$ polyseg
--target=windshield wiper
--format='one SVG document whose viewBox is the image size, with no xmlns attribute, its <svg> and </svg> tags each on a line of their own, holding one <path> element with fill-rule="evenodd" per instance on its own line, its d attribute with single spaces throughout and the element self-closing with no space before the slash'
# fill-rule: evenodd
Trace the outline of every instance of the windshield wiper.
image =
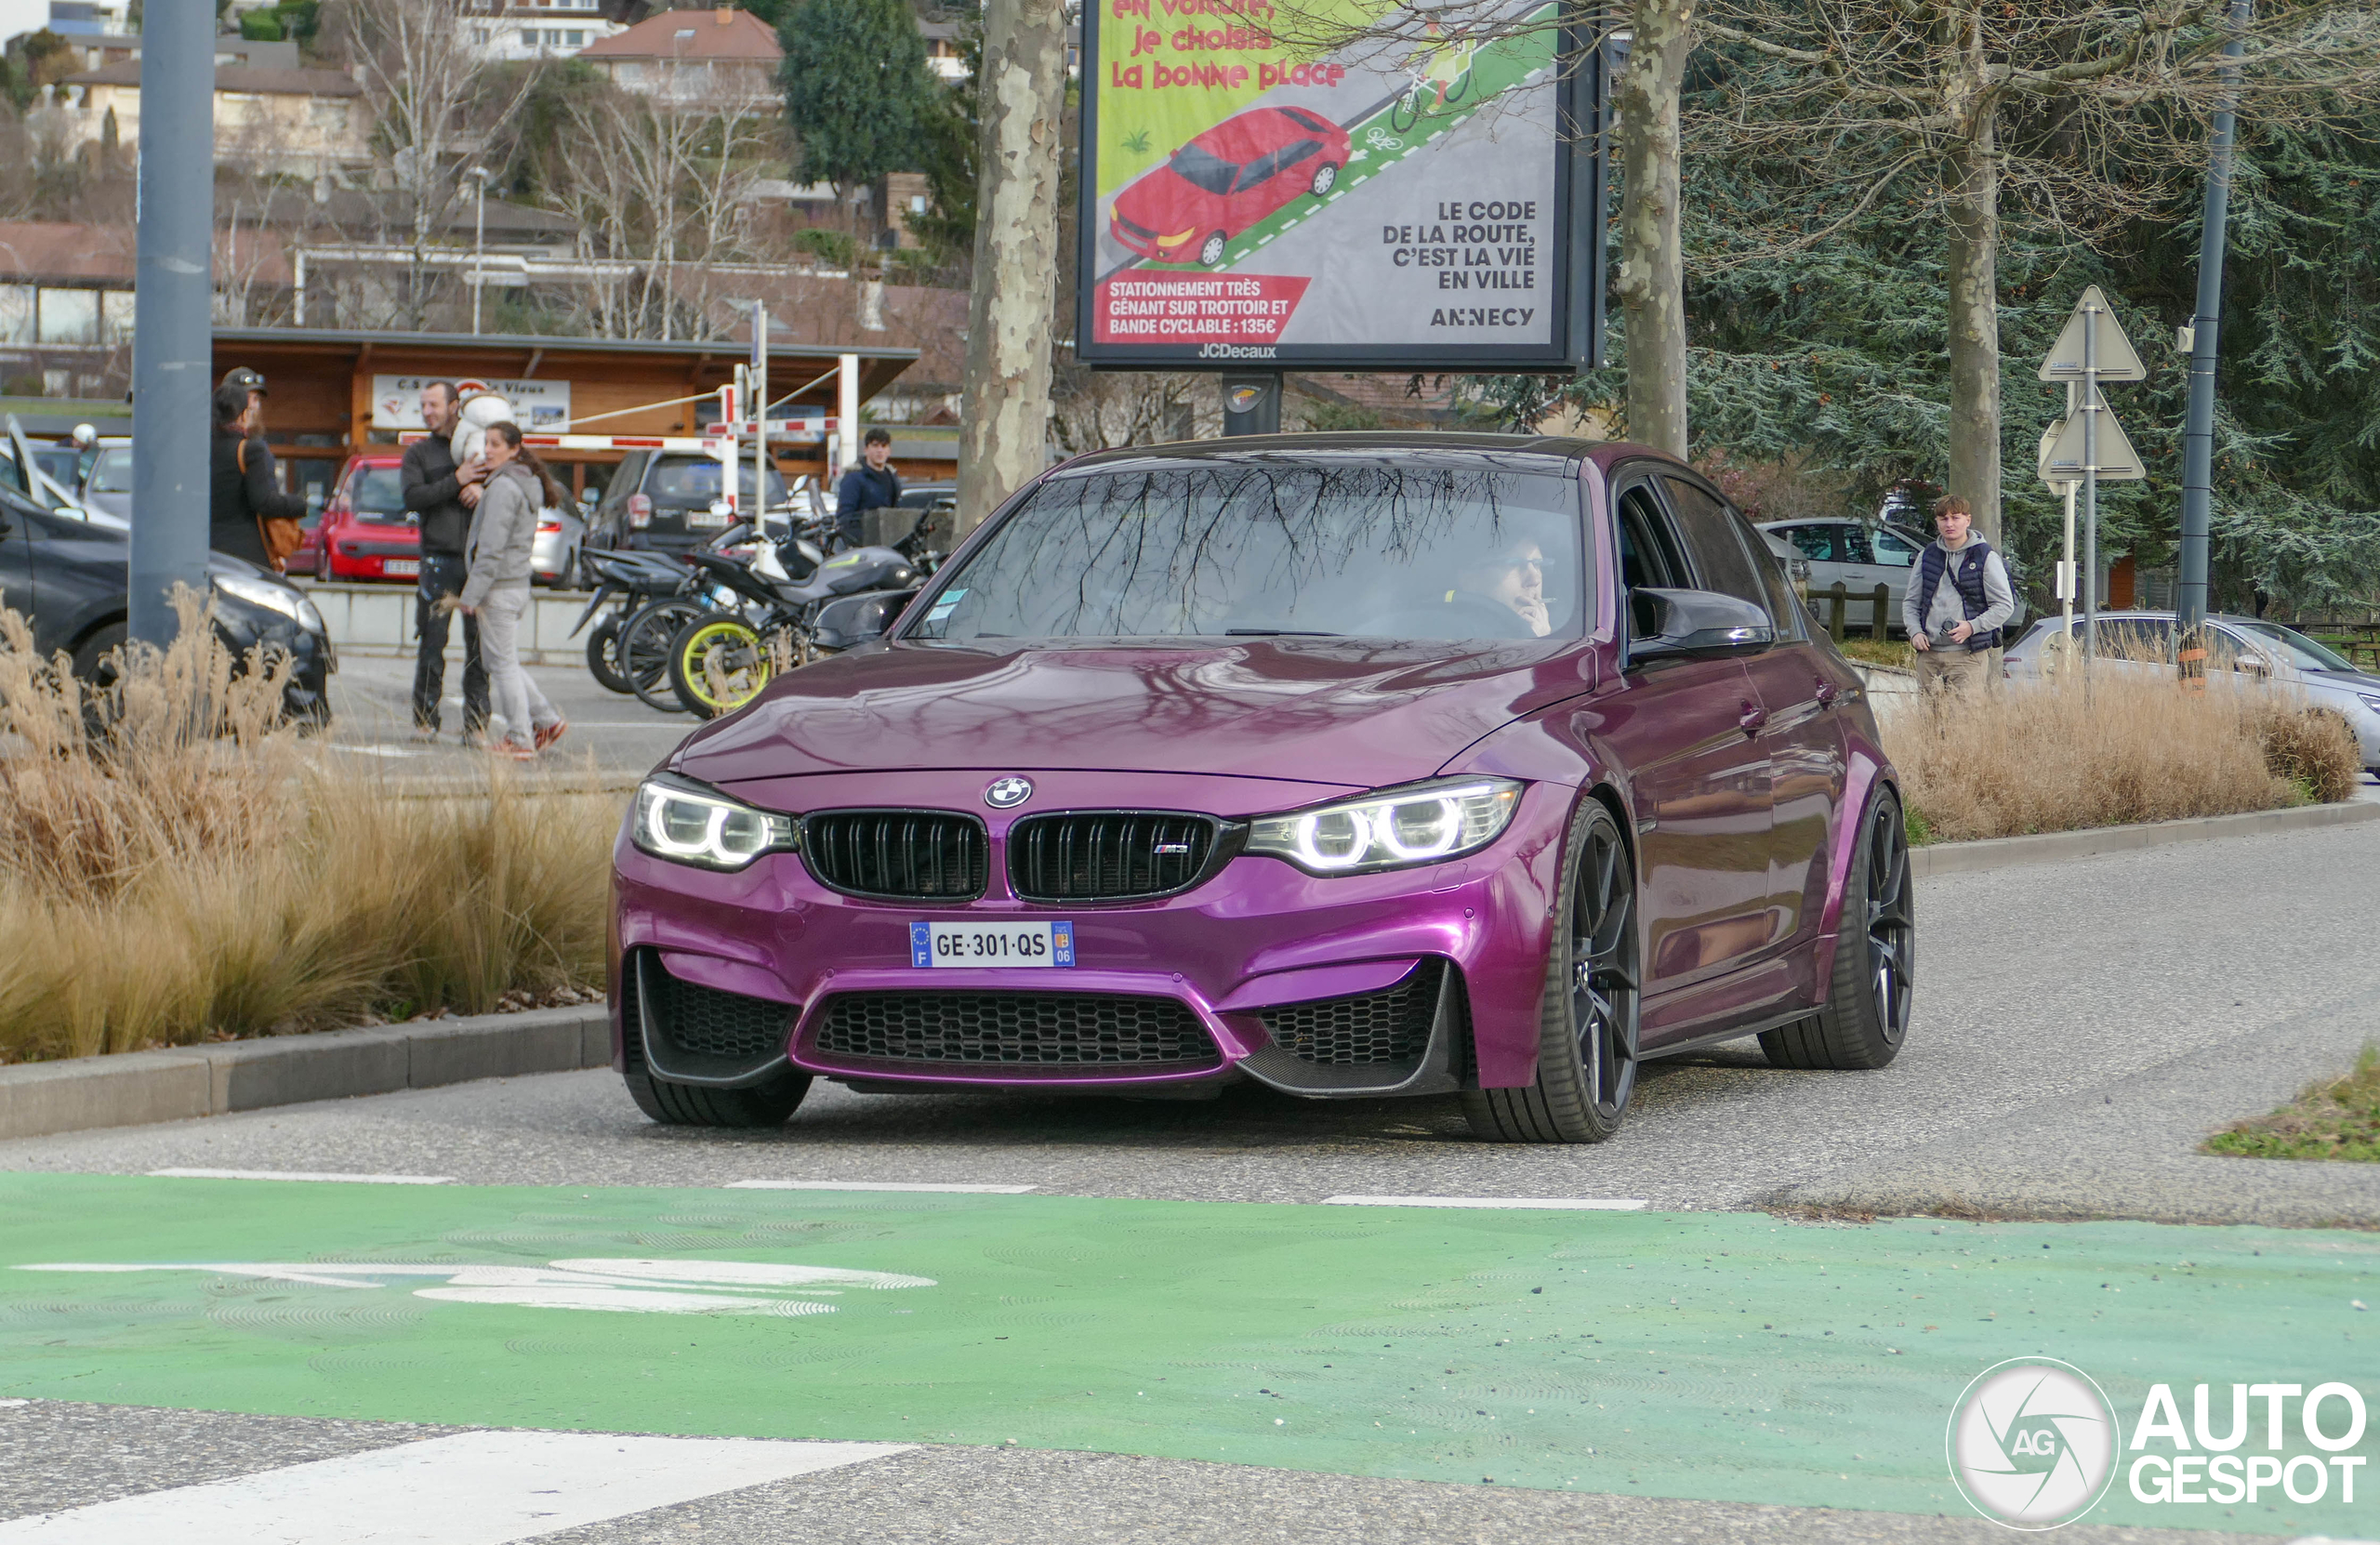
<svg viewBox="0 0 2380 1545">
<path fill-rule="evenodd" d="M 1301 637 L 1343 637 L 1347 635 L 1330 631 L 1262 627 L 1229 627 L 1224 630 L 1224 636 L 1244 637 L 1269 637 L 1279 636 Z"/>
</svg>

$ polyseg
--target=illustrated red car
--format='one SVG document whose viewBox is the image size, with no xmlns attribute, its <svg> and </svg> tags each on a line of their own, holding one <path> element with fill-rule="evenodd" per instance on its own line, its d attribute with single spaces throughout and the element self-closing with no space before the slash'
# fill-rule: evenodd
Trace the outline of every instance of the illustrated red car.
<svg viewBox="0 0 2380 1545">
<path fill-rule="evenodd" d="M 389 581 L 412 585 L 419 574 L 419 534 L 416 521 L 403 504 L 400 477 L 402 451 L 392 448 L 385 452 L 368 452 L 351 456 L 341 472 L 335 491 L 288 565 L 291 572 L 311 574 L 330 581 Z"/>
<path fill-rule="evenodd" d="M 1117 241 L 1130 250 L 1159 261 L 1220 265 L 1231 239 L 1300 196 L 1327 196 L 1349 155 L 1350 140 L 1343 128 L 1315 113 L 1296 107 L 1267 107 L 1238 113 L 1197 137 L 1158 168 L 1125 189 L 1114 205 L 1111 228 Z"/>
</svg>

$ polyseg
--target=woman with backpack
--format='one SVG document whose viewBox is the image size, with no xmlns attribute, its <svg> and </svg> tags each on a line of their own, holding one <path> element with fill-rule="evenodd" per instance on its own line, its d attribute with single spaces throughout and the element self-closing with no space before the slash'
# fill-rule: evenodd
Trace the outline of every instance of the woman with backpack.
<svg viewBox="0 0 2380 1545">
<path fill-rule="evenodd" d="M 214 550 L 245 561 L 270 572 L 281 573 L 284 560 L 298 546 L 308 508 L 303 498 L 279 492 L 273 457 L 261 437 L 261 407 L 245 385 L 227 384 L 218 388 L 212 398 L 215 424 L 210 464 L 210 546 Z"/>
<path fill-rule="evenodd" d="M 505 722 L 505 739 L 493 749 L 515 759 L 528 760 L 560 738 L 568 726 L 520 665 L 519 628 L 530 602 L 533 546 L 542 508 L 564 502 L 565 495 L 539 459 L 522 445 L 522 430 L 511 421 L 490 424 L 480 457 L 489 471 L 465 543 L 469 574 L 458 599 L 460 609 L 477 617 L 483 659 L 489 677 L 491 707 Z"/>
</svg>

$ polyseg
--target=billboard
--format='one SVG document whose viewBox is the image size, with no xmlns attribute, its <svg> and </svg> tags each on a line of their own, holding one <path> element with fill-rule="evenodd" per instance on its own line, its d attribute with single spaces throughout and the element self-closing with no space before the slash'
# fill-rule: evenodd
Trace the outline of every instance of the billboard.
<svg viewBox="0 0 2380 1545">
<path fill-rule="evenodd" d="M 1295 15 L 1265 0 L 1092 0 L 1085 7 L 1079 359 L 1123 368 L 1558 370 L 1599 363 L 1602 325 L 1603 71 L 1569 68 L 1592 36 L 1549 0 L 1483 0 L 1435 13 L 1360 0 L 1297 0 Z M 1368 25 L 1375 34 L 1333 46 L 1290 40 L 1346 36 Z"/>
</svg>

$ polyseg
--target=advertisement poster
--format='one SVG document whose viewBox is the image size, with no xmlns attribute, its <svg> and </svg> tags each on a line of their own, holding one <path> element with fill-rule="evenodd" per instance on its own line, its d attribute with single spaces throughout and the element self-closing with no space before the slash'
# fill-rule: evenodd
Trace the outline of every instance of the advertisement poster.
<svg viewBox="0 0 2380 1545">
<path fill-rule="evenodd" d="M 1294 15 L 1263 0 L 1099 0 L 1086 10 L 1084 284 L 1079 352 L 1091 363 L 1260 369 L 1268 364 L 1525 368 L 1575 362 L 1586 352 L 1571 297 L 1577 217 L 1597 201 L 1593 153 L 1561 129 L 1594 120 L 1595 71 L 1569 72 L 1558 7 L 1542 0 L 1463 8 L 1460 23 L 1337 0 L 1305 0 Z M 1397 34 L 1336 42 L 1364 23 Z"/>
<path fill-rule="evenodd" d="M 477 383 L 505 396 L 514 406 L 522 429 L 541 434 L 567 430 L 571 415 L 571 384 L 567 381 L 509 379 Z M 424 429 L 419 410 L 419 391 L 432 377 L 377 373 L 373 378 L 373 428 L 402 430 Z"/>
</svg>

